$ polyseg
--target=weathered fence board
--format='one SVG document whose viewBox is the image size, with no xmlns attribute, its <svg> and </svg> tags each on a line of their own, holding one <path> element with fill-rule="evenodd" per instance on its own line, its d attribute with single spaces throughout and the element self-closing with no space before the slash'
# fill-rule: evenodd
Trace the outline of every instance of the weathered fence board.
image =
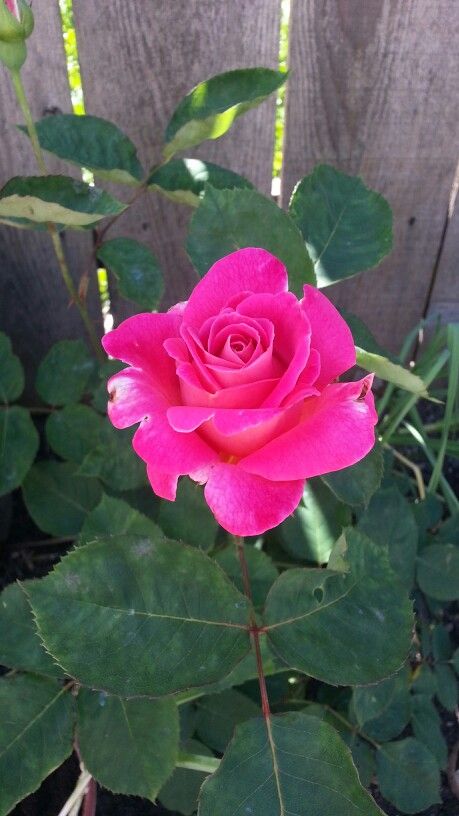
<svg viewBox="0 0 459 816">
<path fill-rule="evenodd" d="M 395 250 L 378 269 L 328 289 L 335 302 L 356 312 L 370 324 L 381 341 L 396 352 L 405 333 L 423 314 L 446 217 L 449 196 L 458 156 L 457 115 L 459 104 L 458 63 L 459 5 L 453 0 L 407 2 L 403 0 L 292 0 L 290 59 L 291 75 L 288 88 L 283 187 L 283 198 L 286 203 L 295 182 L 319 162 L 329 162 L 346 172 L 361 174 L 367 183 L 386 196 L 394 209 Z"/>
<path fill-rule="evenodd" d="M 49 238 L 43 234 L 4 227 L 0 229 L 0 329 L 10 335 L 15 350 L 25 365 L 27 377 L 26 398 L 33 398 L 33 379 L 38 362 L 57 339 L 84 336 L 84 330 L 76 308 L 69 305 L 69 297 L 60 276 Z M 36 29 L 29 42 L 29 55 L 23 71 L 24 82 L 36 119 L 57 109 L 67 112 L 71 109 L 70 98 L 58 5 L 57 0 L 50 0 L 36 9 Z M 0 65 L 0 181 L 2 186 L 12 175 L 36 174 L 37 170 L 28 139 L 14 127 L 22 118 L 6 70 Z M 91 236 L 68 234 L 64 238 L 72 268 L 77 276 L 89 251 Z M 95 316 L 101 312 L 97 287 L 93 285 L 88 295 L 91 308 Z M 62 172 L 63 165 L 56 162 L 48 162 L 54 172 Z"/>
<path fill-rule="evenodd" d="M 449 205 L 449 215 L 447 228 L 431 292 L 427 309 L 427 318 L 433 323 L 439 318 L 445 322 L 459 322 L 459 201 L 458 197 L 459 177 L 459 167 Z"/>
<path fill-rule="evenodd" d="M 111 119 L 127 132 L 140 149 L 140 155 L 146 167 L 159 160 L 164 128 L 178 101 L 197 83 L 214 74 L 237 67 L 260 65 L 277 67 L 280 5 L 279 0 L 241 0 L 235 5 L 213 0 L 172 0 L 168 3 L 112 1 L 108 4 L 95 4 L 90 0 L 78 0 L 74 7 L 86 108 L 87 112 Z M 166 302 L 170 303 L 186 297 L 196 278 L 183 248 L 189 209 L 150 194 L 138 202 L 130 213 L 120 221 L 117 231 L 147 242 L 160 258 L 167 282 Z M 193 155 L 204 156 L 245 175 L 266 193 L 270 190 L 273 146 L 274 100 L 270 100 L 238 121 L 228 135 L 217 141 L 208 143 Z M 117 320 L 136 310 L 133 305 L 120 301 L 115 294 L 112 305 Z"/>
</svg>

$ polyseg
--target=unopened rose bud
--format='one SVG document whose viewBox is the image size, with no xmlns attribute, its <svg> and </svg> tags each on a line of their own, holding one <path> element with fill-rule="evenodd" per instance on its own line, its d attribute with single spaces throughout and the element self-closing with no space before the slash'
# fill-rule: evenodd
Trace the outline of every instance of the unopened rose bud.
<svg viewBox="0 0 459 816">
<path fill-rule="evenodd" d="M 26 58 L 26 50 L 25 41 L 33 31 L 34 23 L 33 14 L 26 0 L 0 0 L 0 60 L 11 70 L 20 70 Z"/>
</svg>

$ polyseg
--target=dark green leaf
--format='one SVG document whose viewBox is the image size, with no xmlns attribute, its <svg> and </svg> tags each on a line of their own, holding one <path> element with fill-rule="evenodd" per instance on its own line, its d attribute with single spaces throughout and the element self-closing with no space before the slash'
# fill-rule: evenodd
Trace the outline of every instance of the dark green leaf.
<svg viewBox="0 0 459 816">
<path fill-rule="evenodd" d="M 19 358 L 13 353 L 11 342 L 8 336 L 0 331 L 0 401 L 6 403 L 16 400 L 21 394 L 24 388 L 24 372 Z"/>
<path fill-rule="evenodd" d="M 31 609 L 25 593 L 17 583 L 8 586 L 0 595 L 0 664 L 11 669 L 23 670 L 54 677 L 62 677 L 63 673 L 44 649 L 36 630 Z M 25 582 L 23 586 L 27 588 L 32 582 Z"/>
<path fill-rule="evenodd" d="M 439 796 L 440 774 L 436 760 L 430 751 L 416 739 L 409 738 L 383 745 L 377 753 L 377 770 L 379 786 L 383 796 L 403 813 L 416 814 L 432 805 L 441 801 Z"/>
<path fill-rule="evenodd" d="M 267 554 L 249 545 L 245 545 L 245 557 L 248 568 L 253 599 L 254 607 L 260 607 L 264 605 L 268 591 L 278 576 L 278 571 Z M 234 546 L 229 546 L 215 555 L 216 562 L 224 569 L 238 589 L 242 592 L 244 591 L 240 564 Z"/>
<path fill-rule="evenodd" d="M 134 239 L 120 237 L 109 240 L 98 247 L 97 256 L 102 262 L 117 279 L 119 292 L 125 298 L 137 304 L 145 310 L 156 310 L 164 292 L 163 276 L 156 258 L 147 246 Z"/>
<path fill-rule="evenodd" d="M 207 745 L 219 753 L 223 753 L 233 735 L 236 725 L 254 717 L 258 717 L 261 713 L 258 705 L 244 694 L 234 689 L 229 689 L 218 694 L 201 697 L 197 702 L 198 717 L 196 727 L 198 737 Z"/>
<path fill-rule="evenodd" d="M 81 688 L 77 701 L 78 722 L 77 729 L 78 744 L 85 767 L 100 784 L 114 792 L 140 796 L 154 801 L 160 789 L 173 772 L 178 755 L 179 725 L 177 706 L 172 700 L 126 699 Z"/>
<path fill-rule="evenodd" d="M 198 798 L 201 786 L 208 774 L 198 772 L 182 768 L 176 768 L 173 774 L 160 791 L 158 797 L 162 804 L 169 810 L 178 812 L 187 816 L 191 816 L 196 812 Z M 183 749 L 185 753 L 213 757 L 212 751 L 204 745 L 195 739 L 184 742 Z"/>
<path fill-rule="evenodd" d="M 414 693 L 431 697 L 436 693 L 436 685 L 435 676 L 429 666 L 425 664 L 421 664 L 416 671 L 412 683 L 412 689 Z"/>
<path fill-rule="evenodd" d="M 17 802 L 38 788 L 43 780 L 71 754 L 73 733 L 73 696 L 54 680 L 24 675 L 16 675 L 0 678 L 0 721 L 2 725 L 0 732 L 0 816 L 6 816 Z"/>
<path fill-rule="evenodd" d="M 0 191 L 0 217 L 26 218 L 31 221 L 42 223 L 53 222 L 71 227 L 81 227 L 93 224 L 107 216 L 118 215 L 126 209 L 126 205 L 114 198 L 105 191 L 70 177 L 47 175 L 49 176 L 13 177 Z"/>
<path fill-rule="evenodd" d="M 61 340 L 52 346 L 40 364 L 38 369 L 36 381 L 36 389 L 40 397 L 49 404 L 58 406 L 78 402 L 85 390 L 95 367 L 95 361 L 90 355 L 85 344 L 82 340 Z"/>
<path fill-rule="evenodd" d="M 295 558 L 322 564 L 327 562 L 331 551 L 341 533 L 343 528 L 351 523 L 351 514 L 349 508 L 340 503 L 321 479 L 310 479 L 306 484 L 302 500 L 294 515 L 286 520 L 279 528 L 282 539 L 282 545 L 287 552 Z"/>
<path fill-rule="evenodd" d="M 147 484 L 146 470 L 145 465 L 133 451 L 131 442 L 133 434 L 132 429 L 119 430 L 112 427 L 107 421 L 102 428 L 99 444 L 85 456 L 78 470 L 80 476 L 100 478 L 108 487 L 118 491 L 132 490 Z"/>
<path fill-rule="evenodd" d="M 452 657 L 453 648 L 450 636 L 446 628 L 443 625 L 439 624 L 431 628 L 432 650 L 433 657 L 436 662 L 441 661 L 447 661 Z"/>
<path fill-rule="evenodd" d="M 403 730 L 409 721 L 411 712 L 407 673 L 403 670 L 402 672 L 385 680 L 378 684 L 370 686 L 363 686 L 355 688 L 353 692 L 353 708 L 359 724 L 367 735 L 380 742 L 388 741 L 398 736 Z"/>
<path fill-rule="evenodd" d="M 40 529 L 54 536 L 75 536 L 80 530 L 86 516 L 100 501 L 102 491 L 99 482 L 94 479 L 79 477 L 75 465 L 70 463 L 59 463 L 49 460 L 36 463 L 29 472 L 23 484 L 23 496 L 29 514 Z"/>
<path fill-rule="evenodd" d="M 100 413 L 106 413 L 108 400 L 107 383 L 108 379 L 116 373 L 125 368 L 125 363 L 115 360 L 107 360 L 105 363 L 101 364 L 97 373 L 97 377 L 91 389 L 93 394 L 92 406 Z"/>
<path fill-rule="evenodd" d="M 100 503 L 87 515 L 79 537 L 79 543 L 87 543 L 97 537 L 127 533 L 153 537 L 161 534 L 159 527 L 149 518 L 121 499 L 103 494 Z"/>
<path fill-rule="evenodd" d="M 207 185 L 201 204 L 193 216 L 187 241 L 187 251 L 198 273 L 203 276 L 215 261 L 232 252 L 244 247 L 258 247 L 266 249 L 281 260 L 287 268 L 289 274 L 290 288 L 302 296 L 304 283 L 315 283 L 313 268 L 300 233 L 289 216 L 273 202 L 254 190 L 217 190 Z"/>
<path fill-rule="evenodd" d="M 387 201 L 379 194 L 367 188 L 359 177 L 347 175 L 328 165 L 318 165 L 310 175 L 303 178 L 294 190 L 290 204 L 290 213 L 301 231 L 314 264 L 319 286 L 326 286 L 377 265 L 392 248 L 392 213 Z"/>
<path fill-rule="evenodd" d="M 129 138 L 114 124 L 101 118 L 87 115 L 63 114 L 55 114 L 44 117 L 35 124 L 40 144 L 43 149 L 69 162 L 96 172 L 99 177 L 115 182 L 133 184 L 142 179 L 142 168 L 138 160 L 136 148 Z M 27 134 L 26 127 L 19 127 Z"/>
<path fill-rule="evenodd" d="M 381 445 L 377 444 L 364 459 L 352 466 L 326 475 L 322 478 L 339 500 L 352 506 L 367 505 L 371 497 L 379 487 L 383 474 L 383 458 Z"/>
<path fill-rule="evenodd" d="M 327 569 L 289 569 L 280 576 L 269 593 L 265 613 L 268 638 L 278 655 L 290 666 L 332 684 L 356 684 L 376 682 L 395 672 L 406 659 L 411 639 L 411 605 L 403 588 L 390 567 L 387 550 L 376 545 L 359 531 L 349 528 L 337 543 Z"/>
<path fill-rule="evenodd" d="M 26 476 L 33 462 L 39 446 L 39 437 L 29 413 L 26 409 L 18 406 L 14 406 L 6 408 L 0 408 L 0 496 L 9 493 L 20 485 Z"/>
<path fill-rule="evenodd" d="M 218 526 L 204 499 L 202 487 L 186 477 L 179 481 L 176 502 L 171 502 L 163 500 L 160 505 L 158 523 L 167 536 L 197 547 L 203 550 L 209 550 L 214 544 Z"/>
<path fill-rule="evenodd" d="M 454 711 L 458 705 L 459 699 L 459 691 L 457 678 L 451 666 L 438 663 L 434 668 L 434 672 L 436 683 L 436 692 L 437 698 L 444 708 L 450 711 Z"/>
<path fill-rule="evenodd" d="M 200 551 L 163 538 L 150 539 L 132 536 L 116 536 L 75 549 L 65 557 L 50 575 L 38 582 L 29 593 L 39 630 L 47 647 L 69 674 L 84 684 L 126 696 L 141 695 L 160 696 L 170 694 L 193 685 L 216 681 L 228 674 L 249 649 L 247 601 L 232 585 L 221 570 Z"/>
<path fill-rule="evenodd" d="M 361 786 L 349 751 L 332 727 L 316 718 L 300 713 L 272 716 L 268 730 L 265 721 L 261 718 L 239 725 L 219 768 L 204 784 L 201 791 L 199 816 L 223 816 L 246 813 L 252 816 L 278 816 L 283 813 L 298 816 L 323 816 L 328 813 L 343 816 L 355 816 L 356 811 L 365 816 L 380 816 L 381 812 L 370 796 Z"/>
<path fill-rule="evenodd" d="M 175 110 L 165 132 L 165 140 L 164 157 L 169 158 L 179 151 L 190 148 L 208 139 L 216 139 L 228 131 L 236 118 L 262 102 L 285 82 L 287 75 L 267 68 L 245 68 L 231 71 L 217 75 L 197 85 L 179 104 Z"/>
<path fill-rule="evenodd" d="M 457 599 L 459 584 L 459 548 L 452 544 L 433 544 L 423 548 L 417 559 L 417 581 L 422 591 L 428 596 L 441 601 L 451 601 Z"/>
<path fill-rule="evenodd" d="M 208 184 L 217 189 L 253 188 L 252 184 L 246 179 L 230 170 L 200 159 L 192 158 L 184 158 L 170 161 L 153 172 L 147 181 L 150 189 L 159 191 L 174 201 L 194 207 L 198 206 L 204 194 L 205 185 Z"/>
<path fill-rule="evenodd" d="M 390 563 L 394 571 L 410 590 L 414 582 L 415 567 L 418 539 L 418 528 L 410 505 L 395 486 L 378 491 L 373 495 L 367 508 L 359 520 L 358 527 L 376 543 L 382 546 L 387 546 L 389 550 Z"/>
<path fill-rule="evenodd" d="M 456 672 L 459 674 L 459 648 L 457 648 L 453 654 L 452 663 Z"/>
<path fill-rule="evenodd" d="M 430 750 L 436 759 L 441 769 L 446 767 L 448 754 L 446 744 L 441 729 L 441 722 L 439 714 L 429 695 L 423 694 L 412 694 L 411 706 L 412 710 L 411 720 L 414 736 Z"/>
<path fill-rule="evenodd" d="M 436 536 L 436 542 L 440 542 L 445 543 L 459 545 L 459 513 L 456 513 L 446 520 L 441 526 Z"/>
<path fill-rule="evenodd" d="M 46 424 L 46 435 L 50 447 L 63 459 L 80 464 L 88 453 L 98 444 L 103 422 L 101 416 L 88 406 L 81 404 L 73 404 L 65 407 L 61 410 L 53 412 L 48 418 Z"/>
<path fill-rule="evenodd" d="M 394 362 L 398 361 L 387 350 L 380 345 L 373 334 L 365 323 L 356 315 L 340 307 L 339 311 L 351 330 L 355 345 L 371 353 L 386 357 Z"/>
</svg>

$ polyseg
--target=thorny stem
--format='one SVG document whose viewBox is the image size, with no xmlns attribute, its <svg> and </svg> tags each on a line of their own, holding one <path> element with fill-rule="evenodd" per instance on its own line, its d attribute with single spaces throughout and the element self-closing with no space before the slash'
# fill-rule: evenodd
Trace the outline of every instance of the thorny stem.
<svg viewBox="0 0 459 816">
<path fill-rule="evenodd" d="M 100 362 L 104 362 L 105 358 L 98 337 L 84 301 L 77 290 L 71 276 L 65 255 L 63 245 L 55 224 L 48 223 L 47 228 L 51 238 L 62 278 L 73 302 L 77 307 L 88 334 L 96 355 Z M 21 76 L 20 71 L 11 71 L 12 82 L 19 105 L 23 114 L 29 136 L 39 171 L 43 175 L 47 175 L 47 170 L 37 133 Z"/>
</svg>

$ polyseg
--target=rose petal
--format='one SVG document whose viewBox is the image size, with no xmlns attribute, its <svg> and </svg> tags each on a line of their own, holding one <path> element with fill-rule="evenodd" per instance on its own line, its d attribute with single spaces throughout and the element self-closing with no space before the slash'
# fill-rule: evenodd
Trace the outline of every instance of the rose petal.
<svg viewBox="0 0 459 816">
<path fill-rule="evenodd" d="M 258 535 L 278 525 L 295 510 L 302 496 L 304 484 L 304 480 L 273 482 L 245 472 L 235 465 L 221 463 L 212 468 L 204 492 L 205 498 L 216 519 L 221 526 L 232 534 L 241 536 Z"/>
<path fill-rule="evenodd" d="M 177 485 L 179 476 L 163 473 L 157 470 L 155 466 L 148 464 L 147 467 L 147 475 L 152 488 L 155 494 L 161 498 L 171 501 L 175 501 L 176 497 Z"/>
<path fill-rule="evenodd" d="M 195 433 L 184 434 L 176 432 L 170 425 L 165 412 L 161 414 L 157 412 L 152 418 L 141 423 L 133 438 L 133 447 L 137 454 L 145 461 L 166 474 L 183 475 L 206 467 L 218 461 L 219 456 L 210 446 Z"/>
<path fill-rule="evenodd" d="M 215 410 L 211 408 L 205 408 L 189 406 L 174 406 L 167 409 L 167 418 L 172 428 L 179 433 L 189 433 L 194 431 L 204 423 L 214 416 Z"/>
<path fill-rule="evenodd" d="M 371 450 L 375 442 L 374 427 L 377 420 L 371 388 L 373 376 L 371 375 L 358 382 L 333 384 L 326 387 L 319 398 L 312 397 L 304 403 L 305 411 L 303 420 L 295 427 L 268 443 L 263 447 L 240 460 L 239 466 L 251 473 L 275 480 L 285 480 L 307 478 L 342 469 L 356 463 Z"/>
<path fill-rule="evenodd" d="M 275 294 L 286 291 L 288 287 L 287 271 L 282 263 L 275 257 L 264 249 L 258 248 L 244 248 L 228 255 L 215 263 L 193 290 L 183 314 L 183 319 L 186 324 L 194 326 L 199 330 L 206 318 L 218 314 L 221 310 L 234 296 L 238 296 L 242 292 L 269 292 Z"/>
<path fill-rule="evenodd" d="M 122 322 L 117 328 L 105 335 L 102 339 L 102 344 L 106 352 L 113 357 L 119 359 L 148 373 L 152 381 L 163 394 L 173 404 L 177 402 L 179 397 L 179 384 L 176 376 L 175 363 L 163 348 L 163 344 L 166 339 L 178 335 L 181 319 L 179 314 L 169 312 L 157 314 L 148 313 L 138 314 L 131 317 Z"/>
<path fill-rule="evenodd" d="M 152 382 L 146 372 L 135 368 L 129 367 L 111 377 L 107 385 L 110 397 L 108 405 L 108 415 L 113 425 L 119 429 L 125 428 L 142 420 L 160 410 L 164 410 L 168 403 Z"/>
<path fill-rule="evenodd" d="M 319 352 L 321 360 L 321 371 L 316 384 L 319 388 L 328 384 L 356 364 L 356 355 L 354 342 L 350 328 L 330 301 L 317 289 L 309 285 L 304 285 L 304 297 L 301 303 L 311 325 L 311 346 Z"/>
<path fill-rule="evenodd" d="M 263 401 L 272 391 L 278 381 L 274 378 L 218 390 L 214 393 L 210 393 L 204 389 L 192 364 L 184 363 L 177 366 L 177 375 L 181 384 L 182 400 L 186 405 L 204 407 L 259 407 Z"/>
</svg>

